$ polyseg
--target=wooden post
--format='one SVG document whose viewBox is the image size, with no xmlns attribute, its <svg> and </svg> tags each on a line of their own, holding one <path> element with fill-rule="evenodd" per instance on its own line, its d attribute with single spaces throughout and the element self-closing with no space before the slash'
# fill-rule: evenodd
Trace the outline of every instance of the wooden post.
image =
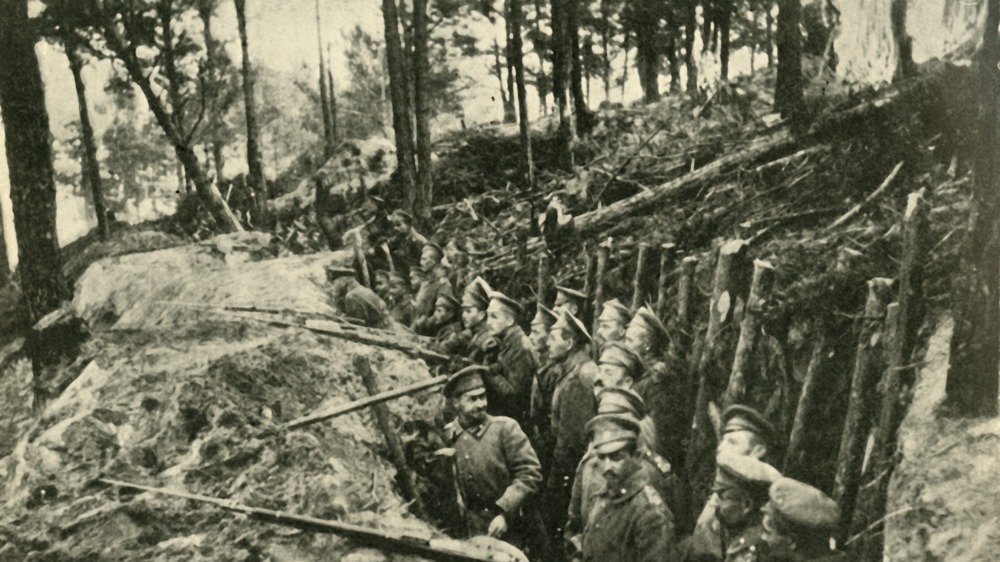
<svg viewBox="0 0 1000 562">
<path fill-rule="evenodd" d="M 723 406 L 728 406 L 745 400 L 747 380 L 747 373 L 752 362 L 753 353 L 757 346 L 760 334 L 761 322 L 760 314 L 770 294 L 774 279 L 774 269 L 769 262 L 755 259 L 753 275 L 749 297 L 741 321 L 740 332 L 731 373 L 723 401 Z"/>
<path fill-rule="evenodd" d="M 884 373 L 882 385 L 883 396 L 878 425 L 875 430 L 871 461 L 865 477 L 866 483 L 859 491 L 855 513 L 851 527 L 853 533 L 866 531 L 884 515 L 889 480 L 895 464 L 893 458 L 896 451 L 896 437 L 903 413 L 910 400 L 910 389 L 914 381 L 915 373 L 912 357 L 924 311 L 922 300 L 923 261 L 927 248 L 928 206 L 923 196 L 925 189 L 909 195 L 903 221 L 903 243 L 897 302 L 889 305 L 886 314 L 886 333 L 893 337 L 886 337 L 888 366 Z M 855 544 L 853 551 L 865 559 L 881 555 L 883 545 L 882 534 L 877 527 L 863 536 Z"/>
<path fill-rule="evenodd" d="M 671 328 L 672 337 L 670 344 L 669 355 L 681 365 L 685 378 L 682 382 L 682 392 L 689 396 L 696 395 L 697 388 L 692 383 L 692 378 L 693 369 L 689 362 L 692 351 L 691 347 L 694 340 L 694 313 L 693 296 L 697 289 L 695 285 L 695 275 L 699 258 L 694 256 L 684 257 L 681 262 L 679 276 L 677 282 L 677 309 Z"/>
<path fill-rule="evenodd" d="M 711 451 L 717 438 L 708 413 L 708 403 L 719 378 L 716 372 L 721 354 L 720 333 L 730 318 L 735 284 L 734 279 L 739 260 L 745 259 L 747 244 L 744 240 L 734 240 L 724 243 L 719 251 L 713 286 L 713 291 L 709 304 L 709 320 L 700 356 L 697 360 L 698 383 L 686 461 L 688 465 L 686 473 L 693 479 L 698 479 L 696 463 L 713 463 Z M 693 490 L 696 494 L 703 490 Z M 701 482 L 702 486 L 708 482 Z"/>
<path fill-rule="evenodd" d="M 402 493 L 406 499 L 412 501 L 414 512 L 419 516 L 426 514 L 424 505 L 416 489 L 414 476 L 407 463 L 399 437 L 393 425 L 387 405 L 383 402 L 372 406 L 377 422 L 388 447 L 391 461 L 399 474 L 399 480 Z M 356 354 L 353 359 L 353 365 L 356 372 L 360 375 L 369 394 L 376 395 L 380 393 L 378 378 L 366 356 Z"/>
<path fill-rule="evenodd" d="M 833 496 L 841 508 L 841 532 L 845 532 L 852 516 L 860 480 L 860 472 L 866 438 L 871 427 L 876 401 L 876 385 L 882 362 L 879 351 L 882 344 L 880 333 L 890 292 L 892 280 L 885 278 L 874 278 L 868 282 L 869 293 L 859 328 L 848 408 L 839 451 Z"/>
<path fill-rule="evenodd" d="M 544 306 L 547 298 L 548 289 L 550 284 L 550 262 L 547 248 L 543 247 L 539 253 L 538 262 L 537 295 L 537 306 Z"/>
<path fill-rule="evenodd" d="M 636 310 L 643 305 L 643 301 L 644 273 L 647 268 L 647 264 L 650 245 L 644 242 L 639 244 L 637 251 L 636 266 L 632 286 L 632 295 L 631 310 Z"/>
<path fill-rule="evenodd" d="M 596 261 L 596 270 L 594 284 L 593 317 L 592 334 L 597 332 L 597 321 L 601 313 L 604 300 L 604 279 L 607 269 L 612 243 L 612 239 L 609 237 L 598 245 Z M 597 352 L 597 346 L 594 346 L 596 355 Z"/>
<path fill-rule="evenodd" d="M 807 368 L 804 376 L 799 400 L 790 434 L 784 462 L 784 475 L 795 478 L 801 468 L 804 454 L 803 445 L 806 425 L 820 398 L 818 391 L 820 387 L 817 380 L 827 348 L 826 333 L 820 332 L 816 337 Z"/>
<path fill-rule="evenodd" d="M 665 243 L 661 245 L 657 296 L 655 306 L 655 313 L 661 319 L 665 317 L 669 287 L 669 277 L 674 267 L 677 256 L 677 246 L 673 243 Z"/>
</svg>

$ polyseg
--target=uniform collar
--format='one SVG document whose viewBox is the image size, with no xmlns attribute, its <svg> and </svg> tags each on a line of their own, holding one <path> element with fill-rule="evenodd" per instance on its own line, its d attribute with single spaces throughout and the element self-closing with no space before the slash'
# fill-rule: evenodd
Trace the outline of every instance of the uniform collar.
<svg viewBox="0 0 1000 562">
<path fill-rule="evenodd" d="M 610 488 L 609 483 L 605 480 L 605 487 L 601 494 L 609 499 L 611 503 L 622 503 L 626 502 L 641 491 L 648 483 L 648 475 L 636 464 L 632 473 L 627 476 L 624 481 L 617 484 L 615 488 Z"/>
<path fill-rule="evenodd" d="M 487 414 L 485 420 L 480 424 L 471 428 L 463 428 L 456 418 L 447 424 L 445 428 L 449 440 L 453 442 L 463 433 L 467 433 L 471 436 L 477 439 L 483 435 L 492 421 L 493 417 Z"/>
</svg>

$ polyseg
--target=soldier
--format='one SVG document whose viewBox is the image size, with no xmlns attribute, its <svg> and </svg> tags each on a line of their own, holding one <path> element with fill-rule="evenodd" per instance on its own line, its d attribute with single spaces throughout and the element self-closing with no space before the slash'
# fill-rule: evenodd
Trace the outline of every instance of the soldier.
<svg viewBox="0 0 1000 562">
<path fill-rule="evenodd" d="M 716 458 L 717 472 L 712 491 L 717 500 L 716 512 L 722 531 L 721 554 L 726 562 L 747 562 L 755 560 L 762 541 L 762 514 L 761 510 L 768 500 L 768 492 L 771 485 L 782 477 L 777 469 L 759 460 L 749 456 L 723 452 Z"/>
<path fill-rule="evenodd" d="M 767 554 L 758 559 L 777 562 L 830 562 L 846 560 L 846 554 L 830 548 L 830 537 L 835 531 L 840 518 L 840 511 L 837 503 L 816 488 L 789 478 L 781 478 L 772 484 L 769 491 L 769 501 L 764 508 L 762 538 L 767 544 Z"/>
<path fill-rule="evenodd" d="M 556 319 L 556 313 L 543 305 L 536 306 L 536 314 L 530 324 L 529 342 L 537 364 L 544 364 L 547 360 L 547 341 L 549 329 L 554 323 Z"/>
<path fill-rule="evenodd" d="M 360 324 L 369 327 L 383 329 L 390 329 L 393 322 L 386 304 L 376 293 L 358 282 L 355 269 L 335 266 L 326 267 L 327 277 L 331 284 L 332 300 L 336 309 L 343 311 L 345 316 L 356 321 Z"/>
<path fill-rule="evenodd" d="M 517 323 L 523 312 L 521 304 L 502 293 L 494 291 L 491 295 L 491 299 L 487 309 L 487 330 L 495 340 L 496 350 L 487 350 L 490 371 L 484 378 L 490 403 L 491 411 L 494 415 L 506 415 L 515 419 L 525 428 L 529 427 L 530 395 L 537 364 L 530 350 L 530 345 L 525 334 Z"/>
<path fill-rule="evenodd" d="M 684 466 L 685 445 L 692 414 L 685 386 L 681 378 L 661 360 L 664 356 L 664 349 L 667 339 L 666 329 L 653 311 L 647 307 L 640 307 L 626 329 L 626 342 L 643 360 L 647 368 L 635 389 L 644 399 L 655 424 L 658 440 L 655 450 L 675 466 Z"/>
<path fill-rule="evenodd" d="M 541 467 L 527 437 L 515 421 L 507 417 L 489 415 L 487 393 L 483 377 L 488 375 L 488 370 L 481 366 L 469 366 L 455 373 L 448 380 L 443 391 L 458 416 L 445 426 L 445 440 L 454 450 L 456 475 L 463 505 L 468 536 L 487 535 L 503 539 L 516 545 L 523 545 L 529 531 L 523 508 L 526 500 L 538 491 L 541 480 Z"/>
<path fill-rule="evenodd" d="M 547 376 L 536 380 L 533 406 L 549 415 L 547 421 L 537 425 L 543 443 L 551 446 L 551 459 L 546 468 L 546 486 L 543 496 L 543 513 L 551 537 L 560 544 L 576 469 L 587 448 L 588 438 L 584 430 L 585 425 L 596 412 L 592 381 L 585 379 L 584 366 L 591 362 L 588 350 L 591 338 L 581 321 L 563 310 L 549 332 L 548 345 L 551 368 L 540 372 Z"/>
<path fill-rule="evenodd" d="M 582 292 L 565 286 L 556 286 L 556 297 L 552 308 L 557 313 L 562 309 L 579 318 L 583 316 L 584 308 L 587 296 Z"/>
<path fill-rule="evenodd" d="M 395 267 L 403 271 L 407 271 L 417 266 L 423 246 L 428 240 L 413 227 L 413 216 L 403 210 L 397 209 L 388 216 L 388 220 L 392 226 L 394 234 L 388 242 Z"/>
<path fill-rule="evenodd" d="M 480 277 L 476 277 L 463 291 L 461 303 L 461 318 L 462 330 L 454 335 L 444 339 L 441 344 L 441 349 L 450 354 L 468 358 L 475 362 L 481 362 L 485 343 L 490 336 L 486 328 L 487 308 L 490 300 L 489 295 L 491 290 L 487 282 Z"/>
<path fill-rule="evenodd" d="M 437 297 L 434 310 L 431 316 L 425 319 L 418 319 L 414 324 L 414 331 L 420 335 L 433 337 L 438 344 L 452 337 L 457 337 L 458 329 L 458 316 L 461 303 L 450 294 L 442 294 Z"/>
<path fill-rule="evenodd" d="M 631 315 L 629 309 L 616 298 L 604 303 L 599 317 L 597 329 L 594 335 L 595 344 L 598 346 L 599 350 L 603 350 L 604 346 L 610 343 L 623 341 L 625 337 L 626 327 L 628 325 Z"/>
<path fill-rule="evenodd" d="M 443 294 L 453 295 L 453 291 L 445 269 L 441 264 L 442 251 L 439 245 L 429 242 L 424 245 L 420 259 L 420 270 L 424 272 L 426 278 L 417 290 L 414 298 L 415 320 L 411 327 L 415 330 L 418 323 L 424 324 L 428 322 L 433 312 L 438 298 Z"/>
<path fill-rule="evenodd" d="M 638 424 L 634 418 L 618 414 L 605 414 L 594 417 L 587 425 L 588 432 L 592 434 L 591 447 L 605 484 L 589 513 L 581 535 L 566 535 L 574 553 L 572 559 L 587 562 L 622 562 L 639 561 L 660 562 L 673 559 L 675 547 L 672 518 L 662 499 L 649 483 L 649 475 L 643 468 L 638 442 Z"/>
<path fill-rule="evenodd" d="M 388 273 L 388 296 L 386 300 L 393 318 L 398 323 L 404 326 L 410 326 L 414 319 L 414 309 L 412 295 L 409 289 L 406 277 L 399 270 L 395 270 Z M 413 272 L 418 272 L 418 269 L 414 269 Z"/>
<path fill-rule="evenodd" d="M 742 405 L 732 405 L 723 411 L 721 435 L 716 454 L 729 453 L 749 456 L 769 463 L 775 433 L 772 425 L 755 409 Z M 687 550 L 692 558 L 703 560 L 721 560 L 721 527 L 716 515 L 718 504 L 718 498 L 712 494 L 697 520 L 693 534 L 688 540 Z"/>
</svg>

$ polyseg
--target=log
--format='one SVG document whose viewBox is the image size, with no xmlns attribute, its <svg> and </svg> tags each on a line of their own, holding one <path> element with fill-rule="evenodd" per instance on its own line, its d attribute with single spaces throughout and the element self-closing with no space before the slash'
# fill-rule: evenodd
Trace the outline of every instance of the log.
<svg viewBox="0 0 1000 562">
<path fill-rule="evenodd" d="M 804 456 L 803 444 L 808 422 L 821 398 L 818 378 L 827 349 L 826 333 L 820 332 L 817 336 L 813 346 L 809 362 L 803 380 L 800 396 L 795 414 L 784 461 L 784 468 L 783 473 L 787 476 L 794 478 L 798 476 L 803 466 Z"/>
<path fill-rule="evenodd" d="M 733 365 L 723 402 L 724 407 L 744 401 L 746 395 L 747 379 L 747 374 L 751 366 L 752 360 L 760 338 L 761 330 L 761 313 L 769 297 L 774 280 L 774 268 L 769 262 L 761 260 L 754 260 L 754 270 L 750 292 L 741 322 L 739 339 L 736 348 Z"/>
<path fill-rule="evenodd" d="M 636 262 L 636 268 L 633 277 L 631 310 L 637 310 L 643 305 L 643 290 L 645 273 L 650 251 L 650 245 L 644 242 L 639 244 L 637 251 Z"/>
<path fill-rule="evenodd" d="M 667 302 L 669 291 L 669 278 L 675 264 L 677 256 L 677 246 L 673 243 L 665 243 L 660 246 L 660 255 L 657 294 L 655 305 L 655 313 L 661 319 L 665 317 Z"/>
<path fill-rule="evenodd" d="M 923 293 L 923 270 L 929 244 L 928 227 L 929 206 L 923 196 L 925 189 L 909 195 L 903 219 L 903 244 L 897 301 L 887 307 L 886 331 L 893 336 L 888 338 L 888 365 L 881 384 L 883 397 L 878 423 L 875 430 L 871 461 L 857 500 L 857 506 L 851 527 L 853 533 L 861 533 L 860 539 L 851 546 L 860 559 L 870 559 L 881 555 L 883 548 L 883 536 L 877 524 L 884 515 L 889 482 L 895 463 L 897 431 L 902 420 L 902 415 L 909 403 L 915 375 L 915 366 L 912 358 L 920 325 L 924 317 Z"/>
<path fill-rule="evenodd" d="M 544 306 L 547 300 L 549 287 L 551 286 L 550 277 L 550 263 L 548 251 L 544 249 L 538 257 L 537 276 L 537 306 Z"/>
<path fill-rule="evenodd" d="M 612 243 L 612 238 L 608 238 L 598 245 L 596 261 L 596 269 L 594 283 L 593 320 L 591 334 L 596 333 L 597 329 L 597 322 L 602 310 L 604 300 L 604 278 L 606 274 Z M 599 354 L 598 346 L 594 346 L 594 354 Z"/>
<path fill-rule="evenodd" d="M 900 160 L 877 189 L 870 194 L 863 200 L 848 211 L 827 227 L 829 229 L 835 228 L 843 224 L 860 212 L 863 207 L 879 195 L 889 187 L 903 166 L 904 162 Z"/>
<path fill-rule="evenodd" d="M 713 463 L 712 452 L 717 437 L 709 415 L 708 405 L 720 377 L 717 372 L 720 359 L 722 353 L 720 335 L 723 329 L 728 323 L 736 289 L 736 272 L 740 266 L 739 262 L 745 260 L 747 245 L 745 241 L 737 239 L 727 242 L 720 247 L 713 285 L 713 291 L 709 304 L 709 319 L 700 355 L 697 362 L 698 383 L 688 451 L 685 457 L 688 465 L 686 473 L 693 479 L 698 478 L 699 473 L 697 463 Z M 708 482 L 699 482 L 704 486 Z"/>
<path fill-rule="evenodd" d="M 882 362 L 880 350 L 882 343 L 881 329 L 890 292 L 892 280 L 885 278 L 874 278 L 868 282 L 869 293 L 858 331 L 855 361 L 852 371 L 852 381 L 847 412 L 839 450 L 833 493 L 833 498 L 841 507 L 841 532 L 845 534 L 852 517 L 859 485 L 865 442 L 872 424 L 876 401 L 876 385 Z"/>
<path fill-rule="evenodd" d="M 400 477 L 399 481 L 401 492 L 406 499 L 412 501 L 413 510 L 419 517 L 426 514 L 425 507 L 416 488 L 414 476 L 407 463 L 400 439 L 392 422 L 391 416 L 387 406 L 384 402 L 377 402 L 372 407 L 379 427 L 384 437 L 390 453 L 390 458 Z M 378 376 L 371 366 L 367 357 L 360 355 L 355 355 L 353 359 L 353 365 L 356 372 L 361 376 L 368 393 L 372 396 L 380 395 Z"/>
<path fill-rule="evenodd" d="M 390 391 L 386 391 L 318 412 L 290 420 L 280 426 L 280 430 L 290 430 L 305 427 L 344 415 L 378 404 L 385 402 L 423 390 L 443 385 L 448 380 L 448 375 L 442 375 L 428 380 L 419 382 Z"/>
<path fill-rule="evenodd" d="M 673 320 L 670 331 L 672 335 L 669 354 L 682 364 L 687 364 L 687 360 L 691 352 L 691 346 L 694 338 L 693 313 L 694 307 L 693 302 L 696 289 L 695 282 L 695 275 L 699 258 L 694 256 L 688 256 L 681 261 L 680 270 L 677 282 L 677 302 L 676 315 Z M 690 382 L 690 377 L 685 385 Z"/>
</svg>

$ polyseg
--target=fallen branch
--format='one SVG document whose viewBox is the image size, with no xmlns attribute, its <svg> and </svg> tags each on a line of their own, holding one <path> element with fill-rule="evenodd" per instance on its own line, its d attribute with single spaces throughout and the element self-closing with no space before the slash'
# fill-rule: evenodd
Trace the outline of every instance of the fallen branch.
<svg viewBox="0 0 1000 562">
<path fill-rule="evenodd" d="M 900 160 L 878 188 L 870 194 L 862 201 L 856 205 L 826 228 L 832 229 L 841 225 L 860 212 L 863 207 L 887 189 L 898 174 L 902 167 L 904 162 Z"/>
</svg>

